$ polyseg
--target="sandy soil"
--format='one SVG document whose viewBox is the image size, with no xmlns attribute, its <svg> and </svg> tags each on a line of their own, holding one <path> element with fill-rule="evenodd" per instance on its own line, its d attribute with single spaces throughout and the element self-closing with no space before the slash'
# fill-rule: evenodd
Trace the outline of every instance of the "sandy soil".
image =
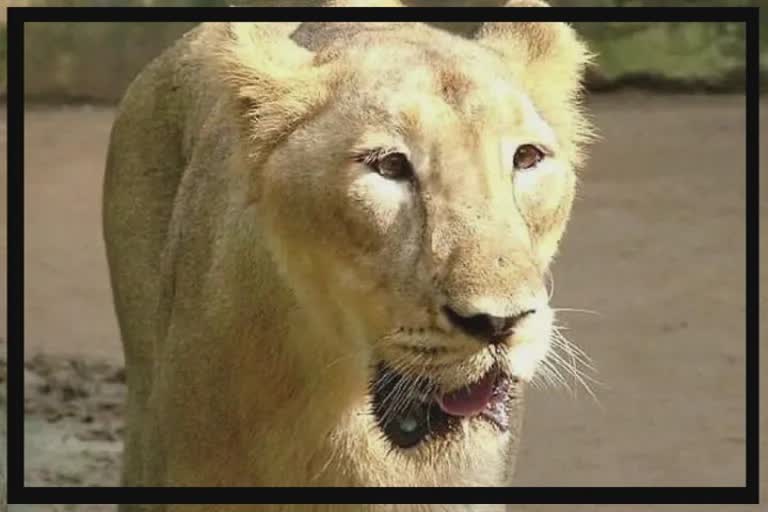
<svg viewBox="0 0 768 512">
<path fill-rule="evenodd" d="M 517 484 L 524 486 L 708 486 L 743 485 L 745 460 L 744 419 L 744 243 L 744 102 L 737 96 L 659 96 L 627 93 L 593 97 L 590 107 L 604 139 L 595 145 L 561 255 L 555 266 L 555 307 L 592 310 L 599 313 L 561 312 L 559 321 L 570 326 L 569 337 L 593 357 L 602 385 L 593 386 L 597 401 L 583 391 L 540 389 L 531 393 Z M 120 345 L 110 297 L 100 227 L 100 186 L 112 109 L 80 108 L 30 108 L 26 116 L 25 231 L 26 394 L 26 482 L 33 485 L 110 485 L 118 481 L 121 424 L 119 403 L 123 395 Z M 649 510 L 647 506 L 530 506 L 514 506 L 514 511 Z M 754 506 L 695 507 L 674 510 L 747 511 Z M 13 506 L 16 511 L 68 510 L 72 507 Z"/>
</svg>

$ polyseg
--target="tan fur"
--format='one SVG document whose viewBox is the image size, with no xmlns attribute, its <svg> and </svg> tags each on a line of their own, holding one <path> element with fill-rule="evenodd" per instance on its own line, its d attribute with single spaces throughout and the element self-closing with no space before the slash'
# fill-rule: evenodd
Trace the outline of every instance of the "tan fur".
<svg viewBox="0 0 768 512">
<path fill-rule="evenodd" d="M 376 361 L 427 374 L 447 390 L 466 384 L 487 370 L 492 357 L 484 345 L 452 328 L 439 309 L 447 303 L 464 314 L 512 315 L 525 306 L 538 308 L 503 347 L 504 368 L 528 381 L 548 349 L 552 319 L 542 278 L 553 256 L 569 215 L 586 126 L 577 104 L 585 50 L 566 25 L 523 23 L 486 25 L 477 40 L 464 40 L 421 24 L 395 24 L 344 31 L 340 24 L 305 24 L 289 39 L 293 25 L 202 24 L 144 70 L 126 93 L 112 131 L 104 193 L 104 226 L 116 306 L 124 343 L 129 387 L 124 485 L 235 486 L 447 486 L 506 485 L 514 464 L 523 406 L 514 401 L 512 430 L 503 435 L 481 422 L 464 422 L 461 436 L 394 451 L 379 433 L 369 409 L 368 387 Z M 393 145 L 410 155 L 417 183 L 387 180 L 351 157 L 359 150 Z M 515 173 L 511 161 L 516 146 L 531 142 L 551 144 L 556 152 L 535 170 Z M 457 509 L 439 505 L 416 505 L 397 509 L 431 512 Z M 329 506 L 285 506 L 258 510 L 337 510 Z M 402 348 L 403 344 L 435 350 L 428 359 Z M 220 506 L 186 507 L 182 510 L 229 510 Z M 355 509 L 382 512 L 391 508 L 372 505 Z"/>
</svg>

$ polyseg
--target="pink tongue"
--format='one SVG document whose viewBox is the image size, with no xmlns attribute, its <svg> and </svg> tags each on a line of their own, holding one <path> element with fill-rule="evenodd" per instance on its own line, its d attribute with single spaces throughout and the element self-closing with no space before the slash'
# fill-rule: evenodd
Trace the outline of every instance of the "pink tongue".
<svg viewBox="0 0 768 512">
<path fill-rule="evenodd" d="M 453 416 L 472 416 L 481 412 L 488 404 L 493 394 L 494 386 L 496 378 L 496 372 L 490 371 L 481 380 L 473 384 L 468 387 L 464 387 L 448 394 L 437 397 L 437 402 L 441 409 L 446 413 Z"/>
</svg>

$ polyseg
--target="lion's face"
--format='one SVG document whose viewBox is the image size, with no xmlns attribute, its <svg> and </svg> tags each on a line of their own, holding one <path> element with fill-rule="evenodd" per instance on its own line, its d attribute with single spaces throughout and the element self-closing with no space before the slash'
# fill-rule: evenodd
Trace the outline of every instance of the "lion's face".
<svg viewBox="0 0 768 512">
<path fill-rule="evenodd" d="M 508 55 L 475 41 L 461 40 L 425 27 L 419 33 L 409 29 L 373 38 L 362 36 L 313 55 L 313 66 L 332 69 L 331 92 L 318 95 L 316 107 L 292 125 L 281 141 L 260 159 L 260 169 L 254 176 L 254 197 L 282 270 L 310 315 L 312 323 L 327 336 L 329 345 L 340 343 L 370 368 L 371 398 L 380 426 L 394 444 L 404 449 L 421 443 L 432 434 L 448 434 L 470 421 L 491 432 L 506 430 L 505 394 L 518 379 L 529 380 L 548 351 L 553 320 L 544 278 L 565 227 L 574 194 L 576 141 L 569 138 L 570 116 L 577 117 L 573 108 L 556 118 L 538 103 L 519 65 L 511 65 Z"/>
</svg>

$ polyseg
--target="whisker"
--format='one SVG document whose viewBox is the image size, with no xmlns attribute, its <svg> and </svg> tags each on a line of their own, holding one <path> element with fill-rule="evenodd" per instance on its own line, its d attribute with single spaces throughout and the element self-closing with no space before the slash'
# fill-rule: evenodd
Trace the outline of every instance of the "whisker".
<svg viewBox="0 0 768 512">
<path fill-rule="evenodd" d="M 552 308 L 552 311 L 556 312 L 575 312 L 591 314 L 602 316 L 602 314 L 596 311 L 584 309 L 572 308 Z"/>
<path fill-rule="evenodd" d="M 580 366 L 593 373 L 597 373 L 596 369 L 591 362 L 591 361 L 572 349 L 572 347 L 566 344 L 559 345 L 555 341 L 552 348 L 553 352 L 560 350 L 563 351 L 569 360 L 571 367 L 576 368 Z"/>
<path fill-rule="evenodd" d="M 391 377 L 394 378 L 396 373 L 402 377 L 381 401 L 381 405 L 385 411 L 381 415 L 381 421 L 385 425 L 411 404 L 416 397 L 413 389 L 414 381 L 418 382 L 419 376 L 414 379 L 410 372 L 424 356 L 418 354 L 414 355 L 407 355 L 398 356 L 390 365 L 393 371 Z"/>
<path fill-rule="evenodd" d="M 395 412 L 398 414 L 408 410 L 419 397 L 419 386 L 425 377 L 423 375 L 417 374 L 415 379 L 409 379 L 409 389 L 405 390 L 400 408 Z M 418 361 L 425 356 L 417 355 L 412 362 L 414 366 Z"/>
<path fill-rule="evenodd" d="M 554 364 L 558 365 L 562 368 L 582 387 L 583 387 L 596 403 L 602 407 L 590 384 L 601 386 L 601 382 L 591 376 L 590 373 L 596 373 L 595 369 L 585 352 L 561 334 L 558 329 L 555 329 L 552 334 L 553 349 L 548 352 L 547 356 Z M 564 351 L 566 356 L 563 356 L 558 353 L 558 349 Z M 587 371 L 580 369 L 579 365 L 587 369 Z M 567 355 L 570 360 L 565 360 Z"/>
<path fill-rule="evenodd" d="M 574 359 L 591 370 L 596 372 L 596 368 L 592 365 L 593 361 L 592 358 L 577 345 L 569 340 L 555 328 L 552 340 L 555 346 L 563 348 L 571 354 Z"/>
<path fill-rule="evenodd" d="M 558 383 L 567 389 L 571 393 L 573 393 L 571 386 L 569 385 L 567 381 L 560 372 L 555 363 L 545 358 L 542 362 L 551 372 L 551 376 L 554 382 Z M 554 355 L 553 351 L 549 353 Z"/>
<path fill-rule="evenodd" d="M 551 371 L 548 365 L 546 365 L 542 360 L 542 366 L 539 367 L 537 372 L 534 375 L 530 382 L 534 388 L 541 390 L 545 390 L 549 387 L 553 387 L 554 383 L 551 376 Z"/>
<path fill-rule="evenodd" d="M 550 302 L 554 295 L 555 287 L 554 275 L 549 268 L 548 270 L 547 268 L 546 274 L 547 278 L 548 278 L 545 283 L 545 287 L 548 281 L 549 284 L 548 288 L 548 302 L 549 300 Z"/>
</svg>

